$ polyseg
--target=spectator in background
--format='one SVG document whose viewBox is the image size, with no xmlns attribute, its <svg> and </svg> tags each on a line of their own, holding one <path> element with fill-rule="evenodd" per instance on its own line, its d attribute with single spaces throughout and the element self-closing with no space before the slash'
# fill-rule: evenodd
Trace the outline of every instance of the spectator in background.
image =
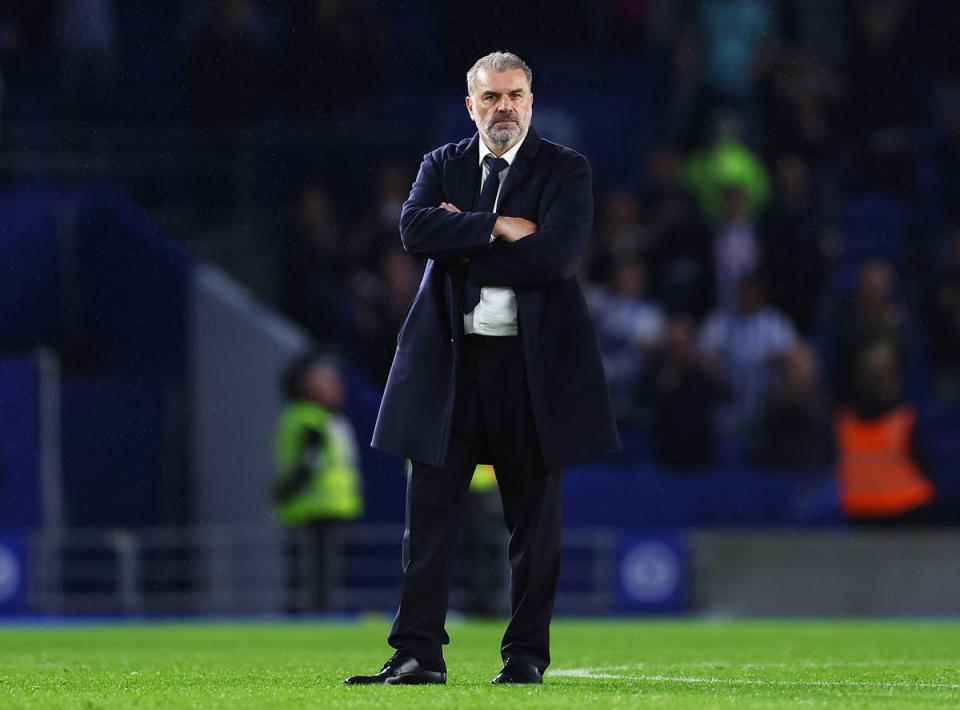
<svg viewBox="0 0 960 710">
<path fill-rule="evenodd" d="M 689 3 L 672 0 L 609 0 L 609 2 L 595 4 L 595 13 L 603 13 L 604 27 L 602 34 L 605 41 L 604 48 L 614 53 L 643 50 L 666 57 L 676 45 L 684 29 L 685 15 Z"/>
<path fill-rule="evenodd" d="M 793 326 L 781 312 L 766 303 L 761 279 L 749 276 L 739 284 L 739 304 L 733 309 L 720 306 L 708 315 L 701 328 L 699 342 L 704 351 L 718 360 L 732 394 L 732 399 L 719 413 L 718 423 L 724 433 L 743 436 L 755 421 L 760 412 L 779 362 L 796 345 L 797 337 Z"/>
<path fill-rule="evenodd" d="M 17 17 L 7 8 L 0 4 L 0 146 L 3 146 L 5 137 L 7 80 L 11 60 L 16 56 L 20 43 L 20 32 Z"/>
<path fill-rule="evenodd" d="M 302 118 L 309 118 L 312 112 L 357 109 L 370 99 L 380 87 L 382 58 L 386 37 L 369 2 L 365 0 L 304 0 L 295 24 L 284 77 L 290 101 Z"/>
<path fill-rule="evenodd" d="M 714 226 L 714 235 L 712 245 L 717 301 L 720 306 L 732 310 L 737 306 L 739 284 L 743 279 L 753 275 L 759 266 L 760 251 L 755 229 L 755 219 L 768 200 L 769 182 L 765 168 L 749 149 L 731 138 L 739 129 L 734 122 L 718 124 L 717 131 L 721 138 L 708 149 L 692 154 L 684 168 L 684 179 L 699 201 L 702 210 Z"/>
<path fill-rule="evenodd" d="M 846 40 L 849 31 L 848 12 L 848 3 L 841 3 L 834 0 L 780 0 L 780 16 L 783 27 L 784 41 L 789 43 L 802 52 L 811 56 L 820 64 L 835 69 L 842 63 Z"/>
<path fill-rule="evenodd" d="M 819 363 L 815 351 L 806 343 L 798 341 L 794 347 L 786 352 L 780 361 L 777 375 L 765 399 L 757 428 L 756 447 L 752 452 L 752 462 L 761 467 L 815 469 L 827 464 L 829 456 L 829 404 L 819 380 Z"/>
<path fill-rule="evenodd" d="M 351 275 L 345 256 L 343 236 L 331 197 L 321 184 L 307 184 L 300 193 L 293 217 L 286 231 L 282 247 L 280 287 L 278 297 L 280 308 L 291 318 L 305 327 L 320 341 L 347 342 L 353 331 L 355 315 L 354 299 L 350 289 Z"/>
<path fill-rule="evenodd" d="M 620 260 L 629 258 L 642 253 L 649 245 L 649 235 L 642 221 L 640 201 L 635 192 L 625 188 L 619 188 L 611 191 L 605 196 L 597 224 L 597 232 L 591 244 L 587 262 L 588 278 L 595 283 L 611 283 L 616 263 Z"/>
<path fill-rule="evenodd" d="M 191 116 L 197 124 L 224 127 L 243 125 L 260 117 L 264 104 L 267 75 L 266 58 L 254 31 L 254 7 L 251 0 L 216 0 L 210 17 L 197 36 L 188 46 L 185 59 L 184 80 L 187 91 Z"/>
<path fill-rule="evenodd" d="M 905 370 L 906 346 L 904 330 L 907 312 L 903 307 L 894 302 L 895 276 L 892 267 L 884 260 L 875 257 L 860 264 L 854 296 L 849 302 L 843 305 L 838 321 L 834 325 L 834 344 L 836 361 L 834 387 L 835 399 L 839 405 L 849 404 L 854 397 L 853 386 L 857 379 L 857 365 L 864 351 L 878 342 L 886 342 L 896 355 L 896 368 L 898 377 L 902 378 Z"/>
<path fill-rule="evenodd" d="M 361 272 L 355 280 L 359 297 L 357 320 L 355 329 L 356 347 L 362 363 L 374 377 L 379 386 L 385 384 L 396 348 L 398 334 L 409 307 L 417 292 L 423 270 L 423 264 L 412 257 L 401 247 L 394 243 L 384 254 L 376 272 Z"/>
<path fill-rule="evenodd" d="M 490 465 L 478 465 L 470 482 L 469 493 L 463 512 L 462 542 L 464 549 L 463 562 L 466 586 L 466 596 L 462 609 L 465 614 L 483 617 L 502 617 L 509 609 L 509 578 L 508 541 L 502 523 L 504 513 L 494 468 Z"/>
<path fill-rule="evenodd" d="M 938 379 L 938 393 L 943 399 L 954 401 L 960 400 L 960 229 L 955 229 L 948 241 L 940 271 L 926 295 L 924 305 L 925 324 L 930 335 L 930 354 Z"/>
<path fill-rule="evenodd" d="M 764 72 L 777 42 L 778 23 L 776 5 L 768 0 L 704 0 L 700 3 L 697 19 L 697 27 L 700 38 L 702 73 L 705 85 L 711 93 L 724 98 L 741 100 L 750 96 L 758 79 Z"/>
<path fill-rule="evenodd" d="M 932 521 L 935 516 L 932 506 L 936 493 L 934 484 L 923 474 L 929 463 L 918 443 L 916 408 L 903 400 L 899 356 L 896 346 L 890 341 L 876 340 L 860 351 L 856 363 L 852 400 L 837 411 L 834 424 L 838 451 L 838 474 L 842 510 L 849 519 L 863 524 L 920 523 Z"/>
<path fill-rule="evenodd" d="M 288 545 L 288 550 L 299 550 L 299 555 L 288 560 L 292 591 L 304 592 L 307 597 L 295 597 L 290 607 L 297 611 L 322 610 L 328 608 L 331 583 L 329 544 L 331 534 L 337 525 L 360 517 L 363 509 L 362 485 L 358 467 L 356 439 L 350 422 L 343 413 L 347 393 L 339 367 L 330 357 L 311 355 L 294 362 L 286 376 L 285 393 L 288 401 L 277 427 L 275 438 L 275 455 L 277 471 L 274 493 L 276 514 L 282 523 L 305 531 L 298 544 Z"/>
<path fill-rule="evenodd" d="M 253 0 L 214 0 L 202 27 L 187 45 L 184 58 L 183 79 L 189 113 L 195 130 L 196 148 L 192 157 L 196 164 L 196 184 L 192 190 L 195 214 L 200 227 L 212 233 L 228 224 L 238 211 L 249 206 L 238 202 L 238 195 L 234 192 L 236 161 L 232 151 L 246 128 L 262 114 L 267 83 L 266 61 L 255 33 Z"/>
<path fill-rule="evenodd" d="M 647 221 L 650 234 L 650 247 L 645 254 L 651 277 L 651 290 L 661 303 L 669 303 L 672 310 L 690 314 L 699 320 L 715 303 L 715 282 L 710 231 L 691 195 L 681 182 L 681 161 L 675 149 L 670 146 L 663 146 L 654 150 L 649 162 L 649 187 L 644 200 L 649 206 Z"/>
<path fill-rule="evenodd" d="M 349 262 L 359 268 L 375 271 L 379 268 L 384 253 L 396 244 L 396 231 L 402 205 L 408 196 L 412 177 L 404 165 L 392 160 L 387 160 L 377 165 L 374 203 L 371 209 L 365 211 L 353 232 L 350 239 L 344 246 Z"/>
<path fill-rule="evenodd" d="M 713 257 L 716 282 L 717 303 L 719 307 L 734 310 L 740 299 L 740 285 L 755 274 L 760 264 L 760 248 L 753 220 L 750 218 L 747 193 L 742 185 L 732 182 L 725 185 L 723 189 L 723 218 L 716 230 L 713 240 Z"/>
<path fill-rule="evenodd" d="M 769 198 L 769 178 L 765 166 L 755 153 L 742 142 L 739 136 L 744 130 L 742 124 L 731 113 L 718 118 L 714 128 L 715 139 L 708 147 L 693 152 L 687 159 L 683 167 L 682 182 L 695 196 L 702 212 L 711 222 L 716 223 L 729 219 L 725 197 L 726 188 L 737 187 L 744 195 L 744 214 L 754 217 L 763 211 Z"/>
<path fill-rule="evenodd" d="M 812 199 L 809 168 L 804 160 L 797 154 L 785 154 L 776 163 L 776 195 L 771 205 L 758 222 L 757 229 L 761 242 L 762 260 L 766 289 L 772 303 L 787 315 L 802 334 L 809 334 L 816 322 L 828 261 L 829 242 L 823 216 Z"/>
<path fill-rule="evenodd" d="M 938 121 L 942 125 L 933 150 L 934 154 L 932 163 L 935 167 L 938 179 L 942 184 L 939 194 L 934 193 L 939 202 L 937 209 L 949 224 L 960 225 L 960 69 L 957 74 L 958 83 L 954 86 L 942 89 L 938 104 Z"/>
<path fill-rule="evenodd" d="M 744 118 L 748 118 L 748 107 L 759 81 L 769 70 L 778 48 L 778 23 L 776 3 L 771 0 L 702 0 L 696 7 L 688 29 L 678 46 L 676 61 L 678 73 L 672 124 L 686 134 L 686 145 L 692 145 L 717 110 L 735 110 Z"/>
<path fill-rule="evenodd" d="M 680 468 L 696 468 L 710 465 L 714 460 L 713 410 L 715 405 L 728 397 L 729 391 L 723 383 L 717 363 L 697 348 L 695 323 L 688 316 L 674 316 L 667 324 L 662 346 L 654 355 L 641 389 L 642 400 L 651 402 L 654 448 L 657 461 L 664 466 Z"/>
<path fill-rule="evenodd" d="M 50 47 L 51 35 L 56 34 L 56 25 L 62 9 L 59 3 L 48 0 L 0 0 L 0 16 L 12 20 L 17 26 L 18 46 L 30 49 L 42 48 L 46 49 Z"/>
<path fill-rule="evenodd" d="M 842 132 L 842 114 L 845 86 L 841 75 L 820 62 L 813 54 L 798 47 L 790 47 L 781 52 L 774 68 L 762 86 L 764 117 L 767 136 L 766 146 L 769 153 L 774 155 L 789 152 L 799 154 L 808 160 L 831 159 L 835 157 Z"/>
<path fill-rule="evenodd" d="M 850 51 L 845 69 L 849 87 L 849 100 L 844 114 L 849 122 L 848 138 L 855 146 L 859 161 L 857 170 L 861 189 L 908 194 L 911 187 L 910 173 L 912 149 L 916 138 L 914 132 L 922 104 L 917 82 L 918 54 L 913 43 L 918 34 L 913 26 L 914 4 L 901 0 L 858 0 L 853 3 L 855 16 L 850 41 Z"/>
<path fill-rule="evenodd" d="M 64 115 L 83 120 L 89 119 L 94 111 L 101 107 L 115 79 L 115 64 L 117 37 L 116 15 L 113 0 L 61 0 L 56 26 L 57 44 L 60 56 L 58 73 L 60 98 L 63 104 Z"/>
<path fill-rule="evenodd" d="M 634 418 L 636 406 L 636 393 L 651 350 L 659 345 L 664 333 L 665 319 L 662 307 L 647 297 L 647 270 L 642 260 L 635 256 L 615 262 L 611 287 L 597 286 L 588 292 L 588 304 L 593 318 L 615 415 L 623 422 Z"/>
</svg>

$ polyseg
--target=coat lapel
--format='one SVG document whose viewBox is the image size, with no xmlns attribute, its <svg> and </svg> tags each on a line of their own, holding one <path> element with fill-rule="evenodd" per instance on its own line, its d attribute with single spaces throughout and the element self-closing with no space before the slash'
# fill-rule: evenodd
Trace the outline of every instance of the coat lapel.
<svg viewBox="0 0 960 710">
<path fill-rule="evenodd" d="M 538 150 L 542 140 L 531 125 L 514 162 L 508 171 L 498 199 L 498 212 L 502 208 L 512 190 L 523 181 L 529 170 L 529 166 Z"/>
<path fill-rule="evenodd" d="M 449 201 L 464 211 L 468 211 L 472 209 L 479 191 L 480 179 L 479 154 L 479 133 L 474 135 L 464 152 L 460 155 L 448 161 L 446 173 L 450 182 L 447 186 L 446 194 Z"/>
</svg>

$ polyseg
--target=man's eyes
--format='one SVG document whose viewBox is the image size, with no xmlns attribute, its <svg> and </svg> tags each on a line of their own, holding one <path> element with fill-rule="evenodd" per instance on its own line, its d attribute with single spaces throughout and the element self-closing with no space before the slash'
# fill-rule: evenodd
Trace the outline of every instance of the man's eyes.
<svg viewBox="0 0 960 710">
<path fill-rule="evenodd" d="M 524 92 L 519 91 L 510 93 L 510 97 L 515 100 L 520 99 L 524 96 Z M 488 103 L 492 101 L 496 101 L 498 97 L 497 95 L 484 95 L 483 100 Z"/>
</svg>

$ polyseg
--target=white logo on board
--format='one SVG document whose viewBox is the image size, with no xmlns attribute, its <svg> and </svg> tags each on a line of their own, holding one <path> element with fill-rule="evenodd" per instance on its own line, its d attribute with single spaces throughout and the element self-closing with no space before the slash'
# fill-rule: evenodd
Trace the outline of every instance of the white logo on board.
<svg viewBox="0 0 960 710">
<path fill-rule="evenodd" d="M 5 601 L 16 593 L 19 587 L 21 574 L 20 573 L 20 566 L 17 558 L 6 546 L 0 545 L 0 602 Z"/>
<path fill-rule="evenodd" d="M 632 598 L 640 602 L 651 603 L 662 601 L 672 593 L 676 588 L 681 576 L 680 562 L 675 551 L 666 544 L 653 542 L 640 544 L 631 548 L 622 561 L 621 574 L 625 590 Z"/>
</svg>

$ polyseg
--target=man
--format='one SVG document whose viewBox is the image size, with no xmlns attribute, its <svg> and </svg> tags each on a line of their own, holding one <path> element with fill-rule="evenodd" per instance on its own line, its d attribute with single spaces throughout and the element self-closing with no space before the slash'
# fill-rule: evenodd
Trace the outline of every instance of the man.
<svg viewBox="0 0 960 710">
<path fill-rule="evenodd" d="M 400 684 L 445 683 L 446 673 L 441 647 L 449 640 L 444 628 L 455 543 L 470 480 L 477 463 L 494 465 L 510 536 L 511 618 L 500 649 L 505 664 L 494 683 L 539 683 L 549 660 L 549 632 L 560 561 L 561 466 L 620 447 L 595 336 L 575 274 L 590 235 L 593 205 L 590 167 L 583 155 L 541 139 L 530 126 L 532 112 L 531 71 L 517 55 L 497 52 L 483 57 L 468 71 L 466 107 L 479 132 L 471 139 L 426 154 L 400 219 L 401 240 L 410 255 L 428 260 L 421 284 L 400 332 L 372 443 L 373 447 L 410 458 L 401 602 L 388 641 L 397 651 L 378 674 L 347 678 L 347 684 Z"/>
</svg>

